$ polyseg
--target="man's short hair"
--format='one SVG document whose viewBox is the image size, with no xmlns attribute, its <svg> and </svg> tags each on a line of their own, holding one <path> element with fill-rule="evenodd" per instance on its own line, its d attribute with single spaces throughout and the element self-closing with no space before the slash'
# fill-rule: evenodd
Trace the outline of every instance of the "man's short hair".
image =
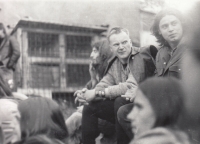
<svg viewBox="0 0 200 144">
<path fill-rule="evenodd" d="M 129 31 L 127 29 L 119 27 L 116 27 L 112 28 L 108 34 L 107 38 L 109 42 L 111 41 L 109 41 L 111 36 L 115 34 L 120 34 L 118 33 L 125 32 L 129 37 Z"/>
<path fill-rule="evenodd" d="M 154 20 L 154 22 L 151 28 L 151 31 L 153 35 L 157 38 L 157 42 L 161 45 L 159 46 L 168 46 L 168 43 L 167 42 L 160 33 L 159 30 L 159 24 L 161 19 L 167 15 L 173 15 L 180 20 L 181 23 L 184 31 L 185 31 L 186 25 L 185 26 L 185 21 L 181 12 L 176 9 L 170 8 L 166 9 L 165 9 L 159 12 L 156 16 Z"/>
</svg>

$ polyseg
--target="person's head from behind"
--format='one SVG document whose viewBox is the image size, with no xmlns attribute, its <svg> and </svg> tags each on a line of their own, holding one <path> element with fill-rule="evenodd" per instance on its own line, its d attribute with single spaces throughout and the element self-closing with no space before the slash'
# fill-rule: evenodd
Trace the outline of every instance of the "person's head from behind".
<svg viewBox="0 0 200 144">
<path fill-rule="evenodd" d="M 4 38 L 6 35 L 6 31 L 3 23 L 0 23 L 0 39 Z"/>
<path fill-rule="evenodd" d="M 63 143 L 62 142 L 58 140 L 53 138 L 49 138 L 48 136 L 44 135 L 35 135 L 37 136 L 32 136 L 25 139 L 14 144 L 65 144 Z"/>
<path fill-rule="evenodd" d="M 156 16 L 154 20 L 154 22 L 151 28 L 151 30 L 153 34 L 157 39 L 157 41 L 160 45 L 161 46 L 177 46 L 181 40 L 183 36 L 183 33 L 186 27 L 185 22 L 181 13 L 181 12 L 175 9 L 169 8 L 170 9 L 165 9 L 159 12 Z"/>
<path fill-rule="evenodd" d="M 137 136 L 146 131 L 156 127 L 172 127 L 176 124 L 181 113 L 181 111 L 183 107 L 183 98 L 182 100 L 183 94 L 182 89 L 179 83 L 176 79 L 154 78 L 150 78 L 140 84 L 134 101 L 134 106 L 132 110 L 128 116 L 132 123 L 132 130 L 136 137 Z"/>
<path fill-rule="evenodd" d="M 1 144 L 4 144 L 13 143 L 20 140 L 21 138 L 20 121 L 20 114 L 18 110 L 17 102 L 15 100 L 9 99 L 0 99 L 0 133 L 0 139 Z"/>
<path fill-rule="evenodd" d="M 41 97 L 38 97 L 34 98 L 30 98 L 19 103 L 18 107 L 21 115 L 21 125 L 22 139 L 39 134 L 44 134 L 52 138 L 56 138 L 60 140 L 64 140 L 68 135 L 67 129 L 65 123 L 64 117 L 60 109 L 58 104 L 54 101 L 50 99 Z"/>
<path fill-rule="evenodd" d="M 111 29 L 108 35 L 108 39 L 110 48 L 113 53 L 117 56 L 122 63 L 127 63 L 128 58 L 131 52 L 132 44 L 131 40 L 129 36 L 129 31 L 126 29 L 119 27 L 115 27 Z"/>
</svg>

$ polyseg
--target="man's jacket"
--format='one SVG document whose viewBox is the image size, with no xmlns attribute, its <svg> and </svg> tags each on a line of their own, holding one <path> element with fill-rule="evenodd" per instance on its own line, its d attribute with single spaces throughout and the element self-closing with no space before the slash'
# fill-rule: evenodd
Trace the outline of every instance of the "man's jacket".
<svg viewBox="0 0 200 144">
<path fill-rule="evenodd" d="M 16 64 L 20 56 L 20 53 L 19 44 L 15 38 L 14 36 L 10 36 L 5 38 L 4 39 L 1 44 L 0 47 L 0 61 L 2 66 L 2 64 L 6 67 L 10 69 L 11 69 L 15 70 L 16 66 Z"/>
<path fill-rule="evenodd" d="M 169 47 L 165 46 L 160 48 L 156 57 L 156 62 L 157 76 L 159 76 L 181 78 L 181 76 L 182 68 L 181 70 L 182 65 L 182 61 L 183 57 L 182 56 L 184 53 L 186 49 L 186 45 L 183 44 L 185 43 L 180 43 L 177 47 L 171 57 L 171 51 Z"/>
<path fill-rule="evenodd" d="M 155 69 L 154 59 L 151 53 L 156 51 L 157 53 L 157 49 L 153 46 L 147 46 L 149 47 L 137 48 L 132 48 L 132 52 L 129 57 L 128 62 L 128 67 L 130 71 L 128 78 L 127 77 L 125 82 L 124 80 L 123 82 L 121 65 L 119 59 L 115 56 L 110 59 L 108 63 L 108 66 L 105 72 L 105 76 L 103 78 L 97 85 L 94 90 L 101 90 L 107 88 L 108 88 L 110 94 L 110 98 L 114 98 L 118 96 L 124 95 L 128 89 L 129 86 L 133 87 L 137 87 L 137 84 L 145 80 L 145 79 L 154 75 Z"/>
</svg>

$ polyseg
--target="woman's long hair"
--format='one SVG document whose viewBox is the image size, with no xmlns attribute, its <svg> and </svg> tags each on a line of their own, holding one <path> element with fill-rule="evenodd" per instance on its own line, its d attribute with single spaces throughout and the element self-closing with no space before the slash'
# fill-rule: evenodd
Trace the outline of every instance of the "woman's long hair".
<svg viewBox="0 0 200 144">
<path fill-rule="evenodd" d="M 112 53 L 109 47 L 108 41 L 107 40 L 103 40 L 103 41 L 98 42 L 93 45 L 92 47 L 95 47 L 99 52 L 99 64 L 95 65 L 94 64 L 95 70 L 96 70 L 98 74 L 100 79 L 102 79 L 104 75 L 104 73 L 108 65 L 108 60 L 112 57 Z"/>
<path fill-rule="evenodd" d="M 63 140 L 68 137 L 68 134 L 67 129 L 65 123 L 64 117 L 60 109 L 58 104 L 54 101 L 50 99 L 41 97 L 38 97 L 34 98 L 30 98 L 19 103 L 18 108 L 20 112 L 21 116 L 21 125 L 22 139 L 32 136 L 40 134 L 43 134 L 48 136 L 52 138 L 57 138 L 55 139 Z"/>
<path fill-rule="evenodd" d="M 180 84 L 178 80 L 173 78 L 161 78 L 153 77 L 155 78 L 150 78 L 145 81 L 139 85 L 139 88 L 149 101 L 156 115 L 156 121 L 154 127 L 162 126 L 163 127 L 169 126 L 173 126 L 178 123 L 178 118 L 180 118 L 180 116 L 184 107 L 183 102 L 184 93 Z"/>
</svg>

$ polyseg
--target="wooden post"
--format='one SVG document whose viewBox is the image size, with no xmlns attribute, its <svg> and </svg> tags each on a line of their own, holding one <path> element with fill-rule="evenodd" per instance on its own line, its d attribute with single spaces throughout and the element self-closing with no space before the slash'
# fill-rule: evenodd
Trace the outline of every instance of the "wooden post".
<svg viewBox="0 0 200 144">
<path fill-rule="evenodd" d="M 28 84 L 30 76 L 30 70 L 29 72 L 30 65 L 28 55 L 28 38 L 27 31 L 22 31 L 22 68 L 23 78 L 22 83 L 23 81 L 22 86 L 25 90 L 26 89 L 28 88 Z"/>
<path fill-rule="evenodd" d="M 66 47 L 65 40 L 65 36 L 64 34 L 60 34 L 59 37 L 59 45 L 60 59 L 60 84 L 61 88 L 65 88 L 67 87 L 66 80 L 66 71 L 65 56 L 65 45 Z"/>
</svg>

